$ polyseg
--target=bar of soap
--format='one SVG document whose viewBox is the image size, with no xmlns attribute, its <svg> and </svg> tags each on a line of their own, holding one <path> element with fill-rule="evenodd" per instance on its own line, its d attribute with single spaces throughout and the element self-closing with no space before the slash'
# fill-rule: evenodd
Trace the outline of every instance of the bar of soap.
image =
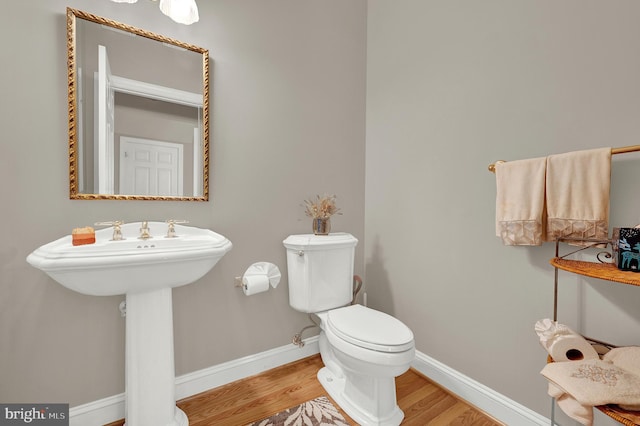
<svg viewBox="0 0 640 426">
<path fill-rule="evenodd" d="M 91 227 L 85 227 L 81 228 L 74 228 L 72 232 L 72 245 L 76 246 L 81 245 L 91 244 L 95 243 L 95 230 Z"/>
</svg>

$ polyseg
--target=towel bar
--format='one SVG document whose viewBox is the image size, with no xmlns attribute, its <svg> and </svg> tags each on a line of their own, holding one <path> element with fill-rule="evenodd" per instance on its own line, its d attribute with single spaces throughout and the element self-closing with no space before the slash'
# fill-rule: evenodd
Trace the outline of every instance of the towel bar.
<svg viewBox="0 0 640 426">
<path fill-rule="evenodd" d="M 633 145 L 631 146 L 622 147 L 616 148 L 612 148 L 611 151 L 612 154 L 619 154 L 623 153 L 636 152 L 640 151 L 640 145 Z M 507 162 L 504 160 L 499 160 L 494 163 L 493 163 L 488 166 L 488 170 L 493 173 L 495 173 L 495 165 L 500 163 Z"/>
</svg>

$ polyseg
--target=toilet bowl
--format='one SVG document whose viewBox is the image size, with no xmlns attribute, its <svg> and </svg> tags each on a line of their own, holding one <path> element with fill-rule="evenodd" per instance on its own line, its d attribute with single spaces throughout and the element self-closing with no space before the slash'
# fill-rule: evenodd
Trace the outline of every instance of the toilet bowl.
<svg viewBox="0 0 640 426">
<path fill-rule="evenodd" d="M 287 251 L 289 303 L 297 311 L 314 314 L 320 319 L 319 347 L 324 366 L 318 373 L 318 380 L 337 404 L 355 421 L 362 426 L 398 426 L 405 416 L 396 403 L 395 378 L 408 370 L 415 355 L 415 346 L 413 334 L 407 326 L 392 316 L 361 305 L 351 304 L 353 297 L 353 273 L 356 238 L 347 233 L 335 233 L 321 236 L 307 234 L 290 236 L 283 241 Z"/>
<path fill-rule="evenodd" d="M 318 379 L 329 394 L 350 417 L 361 425 L 395 426 L 400 424 L 404 415 L 396 403 L 395 378 L 408 370 L 415 355 L 415 346 L 412 332 L 407 326 L 390 315 L 359 305 L 353 305 L 316 314 L 321 320 L 320 353 L 325 366 L 318 373 Z"/>
</svg>

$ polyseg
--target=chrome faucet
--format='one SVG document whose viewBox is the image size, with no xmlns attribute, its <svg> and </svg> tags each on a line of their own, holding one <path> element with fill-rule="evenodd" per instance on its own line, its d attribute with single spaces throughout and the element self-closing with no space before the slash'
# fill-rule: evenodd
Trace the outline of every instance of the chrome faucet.
<svg viewBox="0 0 640 426">
<path fill-rule="evenodd" d="M 139 239 L 146 240 L 152 238 L 152 237 L 149 232 L 150 230 L 148 226 L 148 221 L 143 221 L 141 225 Z"/>
</svg>

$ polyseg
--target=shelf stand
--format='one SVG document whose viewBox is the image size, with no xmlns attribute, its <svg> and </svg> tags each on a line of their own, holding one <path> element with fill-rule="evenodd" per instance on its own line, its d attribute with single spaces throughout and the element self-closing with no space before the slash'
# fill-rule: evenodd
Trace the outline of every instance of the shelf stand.
<svg viewBox="0 0 640 426">
<path fill-rule="evenodd" d="M 610 259 L 614 256 L 609 252 L 603 251 L 596 255 L 598 262 L 594 262 L 566 259 L 571 255 L 586 249 L 611 244 L 612 248 L 615 243 L 611 240 L 579 239 L 562 238 L 556 241 L 555 257 L 549 261 L 554 268 L 554 295 L 553 320 L 557 322 L 559 275 L 559 269 L 584 276 L 625 284 L 640 286 L 640 273 L 619 270 L 613 262 L 602 259 Z M 640 426 L 640 413 L 624 410 L 615 405 L 607 405 L 594 407 L 625 426 Z M 570 253 L 559 256 L 559 242 L 572 243 L 587 243 L 584 246 Z M 612 348 L 617 346 L 584 336 L 588 341 Z M 555 398 L 552 397 L 551 426 L 555 426 Z"/>
</svg>

